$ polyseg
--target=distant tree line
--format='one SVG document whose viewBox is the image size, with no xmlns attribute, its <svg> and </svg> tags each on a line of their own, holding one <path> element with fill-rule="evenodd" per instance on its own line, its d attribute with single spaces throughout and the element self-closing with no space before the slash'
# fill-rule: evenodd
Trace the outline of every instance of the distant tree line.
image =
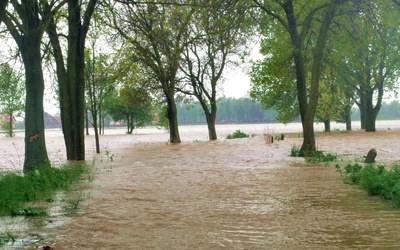
<svg viewBox="0 0 400 250">
<path fill-rule="evenodd" d="M 245 98 L 223 98 L 218 101 L 217 106 L 218 111 L 217 116 L 217 124 L 244 123 L 267 123 L 280 122 L 277 120 L 278 114 L 274 109 L 263 109 L 261 103 L 257 101 L 254 101 L 247 97 Z M 177 106 L 178 108 L 178 120 L 180 125 L 203 124 L 207 123 L 203 111 L 199 103 L 189 103 L 179 102 Z M 400 119 L 400 103 L 396 100 L 389 102 L 383 102 L 381 109 L 377 117 L 378 120 L 393 120 Z M 351 119 L 358 121 L 360 120 L 360 113 L 359 108 L 355 106 L 352 109 Z M 299 118 L 291 121 L 300 122 Z M 335 122 L 346 122 L 340 119 Z"/>
</svg>

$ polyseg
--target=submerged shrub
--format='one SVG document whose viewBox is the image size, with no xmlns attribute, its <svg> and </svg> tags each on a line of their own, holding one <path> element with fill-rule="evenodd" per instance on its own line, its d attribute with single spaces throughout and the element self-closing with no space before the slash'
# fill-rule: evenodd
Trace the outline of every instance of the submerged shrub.
<svg viewBox="0 0 400 250">
<path fill-rule="evenodd" d="M 291 151 L 290 156 L 293 157 L 299 157 L 300 155 L 300 147 L 296 145 L 293 145 L 291 149 Z"/>
<path fill-rule="evenodd" d="M 227 139 L 233 139 L 244 138 L 248 138 L 249 136 L 250 135 L 246 134 L 243 132 L 239 130 L 236 130 L 233 134 L 229 134 L 226 138 Z"/>
</svg>

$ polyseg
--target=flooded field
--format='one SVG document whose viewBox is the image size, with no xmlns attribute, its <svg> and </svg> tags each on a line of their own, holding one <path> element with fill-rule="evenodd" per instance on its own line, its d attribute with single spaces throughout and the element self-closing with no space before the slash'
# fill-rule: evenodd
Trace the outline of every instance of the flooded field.
<svg viewBox="0 0 400 250">
<path fill-rule="evenodd" d="M 20 244 L 19 249 L 35 249 L 46 244 L 56 249 L 365 249 L 400 249 L 400 210 L 392 209 L 390 204 L 368 196 L 356 187 L 344 185 L 334 167 L 307 163 L 301 158 L 288 157 L 292 145 L 301 145 L 302 140 L 296 133 L 301 131 L 299 125 L 282 126 L 268 125 L 221 125 L 217 128 L 220 140 L 212 142 L 207 141 L 207 130 L 205 126 L 181 127 L 182 144 L 174 145 L 168 144 L 168 133 L 154 129 L 142 129 L 131 135 L 125 135 L 123 130 L 108 131 L 101 137 L 102 155 L 93 156 L 93 136 L 86 137 L 88 163 L 93 162 L 97 170 L 93 182 L 83 184 L 85 194 L 90 194 L 80 205 L 79 210 L 73 215 L 60 221 L 45 221 L 42 227 L 33 226 L 26 232 L 27 236 L 39 238 L 34 244 Z M 380 131 L 375 133 L 356 132 L 322 135 L 317 138 L 318 149 L 343 155 L 349 160 L 360 157 L 374 146 L 378 152 L 377 161 L 388 164 L 398 162 L 400 147 L 398 142 L 400 122 L 387 122 L 380 125 Z M 49 131 L 46 136 L 50 156 L 53 162 L 64 162 L 63 140 L 60 131 Z M 22 156 L 20 142 L 22 136 L 14 138 L 0 138 L 3 155 L 10 162 L 17 162 Z M 278 134 L 292 132 L 282 141 L 266 144 L 262 135 L 265 132 Z M 238 129 L 255 136 L 246 139 L 226 140 L 222 138 Z M 3 142 L 10 143 L 5 148 Z"/>
</svg>

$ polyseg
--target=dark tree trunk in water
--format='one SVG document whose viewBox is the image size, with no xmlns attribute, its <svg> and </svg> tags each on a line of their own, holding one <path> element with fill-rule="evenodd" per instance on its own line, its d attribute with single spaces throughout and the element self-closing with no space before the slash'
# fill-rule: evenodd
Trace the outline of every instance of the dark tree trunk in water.
<svg viewBox="0 0 400 250">
<path fill-rule="evenodd" d="M 44 88 L 44 81 L 41 61 L 42 61 L 40 49 L 41 39 L 39 34 L 30 34 L 24 37 L 23 46 L 19 46 L 24 63 L 25 71 L 26 102 L 25 109 L 25 151 L 24 172 L 28 172 L 49 165 L 49 161 L 47 153 L 45 141 L 44 120 L 43 102 Z"/>
<path fill-rule="evenodd" d="M 303 123 L 303 143 L 301 149 L 301 155 L 304 155 L 305 152 L 311 151 L 315 151 L 316 149 L 315 140 L 315 136 L 313 122 L 309 119 L 305 119 Z"/>
<path fill-rule="evenodd" d="M 171 143 L 180 143 L 181 141 L 179 133 L 178 124 L 177 109 L 175 99 L 173 94 L 168 94 L 167 99 L 167 114 L 166 114 L 169 121 L 170 142 Z"/>
<path fill-rule="evenodd" d="M 208 130 L 209 136 L 209 140 L 217 140 L 217 136 L 215 124 L 216 118 L 217 109 L 216 102 L 213 103 L 211 107 L 211 113 L 209 110 L 205 101 L 205 100 L 202 99 L 200 102 L 202 106 L 206 119 Z"/>
<path fill-rule="evenodd" d="M 331 132 L 330 122 L 329 118 L 328 120 L 325 120 L 324 123 L 324 131 L 327 132 Z"/>
<path fill-rule="evenodd" d="M 9 123 L 9 136 L 10 138 L 13 137 L 13 113 L 11 113 L 9 117 L 10 122 Z"/>
<path fill-rule="evenodd" d="M 209 136 L 209 140 L 217 140 L 217 136 L 215 124 L 215 120 L 216 120 L 215 116 L 209 115 L 210 116 L 206 116 L 207 123 Z"/>
</svg>

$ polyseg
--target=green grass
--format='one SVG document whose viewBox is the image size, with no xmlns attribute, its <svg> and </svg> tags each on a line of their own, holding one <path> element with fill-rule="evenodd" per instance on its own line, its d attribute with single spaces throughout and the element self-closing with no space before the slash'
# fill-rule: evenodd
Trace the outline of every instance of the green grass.
<svg viewBox="0 0 400 250">
<path fill-rule="evenodd" d="M 300 157 L 300 147 L 296 145 L 293 145 L 291 149 L 291 151 L 290 156 L 293 157 Z"/>
<path fill-rule="evenodd" d="M 236 130 L 233 134 L 229 134 L 226 138 L 227 139 L 233 139 L 244 138 L 248 138 L 249 136 L 250 135 L 246 134 L 243 132 L 239 130 Z"/>
<path fill-rule="evenodd" d="M 50 168 L 44 168 L 40 170 L 36 170 L 30 173 L 25 174 L 15 173 L 0 173 L 0 216 L 10 215 L 13 216 L 47 216 L 46 208 L 42 205 L 45 203 L 54 202 L 56 191 L 63 190 L 69 190 L 73 183 L 81 179 L 82 174 L 87 171 L 87 167 L 83 165 L 72 167 Z"/>
<path fill-rule="evenodd" d="M 379 165 L 375 166 L 372 164 L 365 165 L 364 167 L 358 164 L 349 164 L 344 167 L 336 166 L 337 171 L 341 173 L 344 183 L 349 184 L 357 184 L 361 189 L 366 191 L 369 195 L 374 196 L 378 196 L 382 198 L 391 202 L 394 207 L 400 208 L 400 169 L 398 165 L 395 165 L 392 169 L 388 169 L 383 165 Z"/>
<path fill-rule="evenodd" d="M 340 160 L 340 157 L 336 154 L 332 154 L 330 153 L 326 154 L 322 151 L 318 150 L 313 151 L 305 152 L 304 151 L 302 155 L 301 149 L 298 145 L 293 145 L 291 149 L 290 157 L 304 157 L 308 162 L 315 163 L 323 162 L 326 163 L 338 161 Z"/>
</svg>

